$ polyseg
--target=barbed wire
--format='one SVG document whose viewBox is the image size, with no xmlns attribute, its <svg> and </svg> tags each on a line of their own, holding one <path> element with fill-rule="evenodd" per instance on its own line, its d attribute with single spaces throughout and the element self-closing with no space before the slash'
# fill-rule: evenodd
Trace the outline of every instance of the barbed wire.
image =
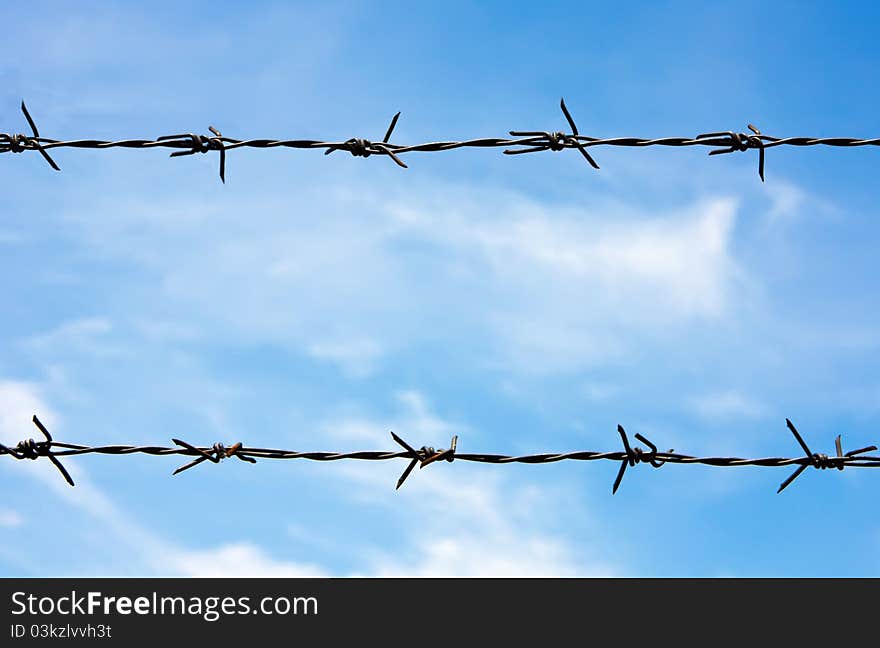
<svg viewBox="0 0 880 648">
<path fill-rule="evenodd" d="M 565 103 L 562 99 L 559 105 L 572 132 L 509 130 L 510 138 L 487 137 L 460 141 L 440 141 L 409 145 L 396 144 L 389 141 L 401 113 L 395 113 L 381 142 L 357 137 L 337 142 L 306 139 L 277 139 L 265 138 L 241 140 L 224 136 L 213 126 L 209 126 L 210 135 L 189 133 L 165 135 L 152 139 L 99 140 L 93 139 L 58 140 L 41 136 L 23 101 L 20 107 L 33 134 L 0 133 L 0 153 L 38 151 L 53 169 L 61 171 L 48 151 L 61 148 L 100 149 L 117 148 L 140 149 L 167 148 L 177 149 L 170 158 L 217 151 L 219 155 L 219 177 L 225 183 L 226 159 L 228 151 L 241 148 L 267 149 L 272 148 L 323 149 L 325 155 L 338 151 L 347 151 L 355 157 L 387 156 L 400 167 L 407 168 L 400 155 L 417 152 L 440 152 L 463 148 L 504 148 L 503 154 L 516 155 L 575 148 L 594 169 L 600 168 L 588 149 L 601 146 L 632 147 L 664 146 L 669 147 L 711 147 L 710 156 L 741 151 L 758 150 L 758 174 L 764 182 L 765 150 L 780 146 L 822 146 L 845 147 L 880 146 L 880 138 L 824 137 L 775 137 L 764 134 L 753 124 L 748 124 L 749 133 L 725 131 L 703 133 L 693 137 L 673 137 L 651 138 L 628 137 L 600 138 L 581 135 Z"/>
<path fill-rule="evenodd" d="M 391 437 L 403 449 L 398 451 L 302 452 L 289 450 L 246 447 L 240 442 L 227 446 L 219 442 L 209 447 L 199 447 L 179 439 L 172 439 L 175 447 L 118 445 L 90 446 L 56 441 L 35 414 L 32 421 L 45 437 L 45 441 L 22 440 L 14 448 L 0 444 L 0 456 L 7 455 L 17 460 L 48 458 L 72 487 L 75 483 L 58 458 L 90 454 L 117 456 L 139 454 L 158 456 L 177 455 L 195 457 L 191 461 L 177 468 L 172 474 L 176 475 L 207 461 L 215 464 L 232 457 L 250 463 L 256 463 L 258 459 L 298 459 L 323 462 L 346 460 L 381 461 L 407 458 L 409 462 L 397 482 L 396 489 L 400 488 L 417 465 L 421 468 L 440 461 L 461 461 L 500 465 L 517 463 L 530 464 L 544 464 L 565 461 L 586 461 L 607 460 L 621 462 L 612 489 L 612 494 L 616 493 L 628 468 L 644 462 L 658 469 L 666 464 L 697 464 L 716 467 L 762 466 L 767 467 L 797 466 L 779 487 L 777 493 L 781 492 L 808 468 L 843 470 L 848 467 L 880 468 L 880 456 L 865 454 L 878 449 L 872 445 L 843 453 L 840 434 L 835 439 L 836 454 L 832 456 L 813 452 L 790 420 L 786 419 L 786 425 L 805 454 L 798 457 L 747 458 L 716 456 L 700 457 L 668 451 L 659 451 L 656 445 L 640 434 L 634 437 L 648 448 L 632 446 L 622 425 L 617 428 L 624 449 L 610 452 L 584 451 L 514 455 L 457 452 L 458 437 L 453 435 L 449 449 L 436 449 L 424 446 L 417 450 L 392 431 Z"/>
</svg>

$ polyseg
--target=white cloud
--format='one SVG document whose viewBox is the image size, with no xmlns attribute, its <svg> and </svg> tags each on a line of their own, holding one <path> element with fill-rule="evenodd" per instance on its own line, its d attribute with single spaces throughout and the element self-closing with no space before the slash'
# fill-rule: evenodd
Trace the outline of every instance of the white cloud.
<svg viewBox="0 0 880 648">
<path fill-rule="evenodd" d="M 796 218 L 803 206 L 808 196 L 804 191 L 797 186 L 786 181 L 777 179 L 772 183 L 761 187 L 763 191 L 771 201 L 771 206 L 768 215 L 771 222 Z"/>
<path fill-rule="evenodd" d="M 113 330 L 113 323 L 106 317 L 89 317 L 76 319 L 64 322 L 48 332 L 33 335 L 26 339 L 24 343 L 26 347 L 36 351 L 52 353 L 65 352 L 75 349 L 83 353 L 100 357 L 119 354 L 122 350 L 107 341 L 107 337 Z"/>
<path fill-rule="evenodd" d="M 4 445 L 13 446 L 21 440 L 32 437 L 36 440 L 42 440 L 42 436 L 31 422 L 32 416 L 36 414 L 44 424 L 51 426 L 56 418 L 43 401 L 39 388 L 36 384 L 22 381 L 0 380 L 0 440 Z M 22 462 L 26 464 L 31 462 Z"/>
<path fill-rule="evenodd" d="M 631 351 L 633 337 L 658 339 L 697 323 L 735 317 L 732 307 L 750 283 L 729 250 L 737 205 L 730 199 L 706 200 L 664 215 L 636 213 L 613 203 L 581 207 L 546 206 L 515 196 L 470 195 L 457 191 L 455 206 L 446 212 L 427 205 L 389 206 L 404 227 L 443 249 L 443 259 L 453 259 L 455 272 L 447 272 L 457 292 L 471 298 L 451 306 L 454 313 L 445 320 L 461 317 L 499 342 L 490 348 L 499 362 L 527 372 L 574 370 L 618 359 Z"/>
<path fill-rule="evenodd" d="M 593 382 L 588 382 L 582 385 L 581 392 L 587 400 L 594 402 L 606 401 L 619 393 L 619 389 L 616 385 Z"/>
<path fill-rule="evenodd" d="M 134 329 L 145 338 L 151 341 L 168 342 L 187 342 L 199 339 L 199 332 L 193 327 L 184 325 L 174 321 L 154 319 L 133 320 L 132 324 Z"/>
<path fill-rule="evenodd" d="M 371 339 L 350 339 L 315 342 L 308 347 L 308 353 L 318 359 L 331 361 L 338 365 L 349 375 L 353 377 L 366 377 L 372 373 L 376 363 L 382 355 L 382 350 L 379 344 Z"/>
<path fill-rule="evenodd" d="M 771 183 L 765 183 L 761 185 L 761 191 L 770 201 L 770 207 L 767 213 L 769 224 L 782 224 L 795 222 L 802 217 L 804 213 L 828 215 L 839 214 L 839 209 L 834 203 L 791 182 L 781 178 L 777 178 Z"/>
<path fill-rule="evenodd" d="M 96 219 L 100 204 L 71 217 L 93 253 L 114 256 L 126 250 L 125 263 L 140 266 L 142 280 L 162 295 L 163 314 L 179 312 L 181 329 L 196 328 L 209 337 L 279 345 L 335 364 L 352 377 L 366 376 L 397 352 L 436 342 L 449 346 L 464 338 L 477 349 L 473 363 L 533 373 L 575 370 L 617 359 L 649 339 L 674 341 L 691 326 L 735 317 L 750 282 L 729 251 L 737 207 L 733 199 L 709 199 L 658 215 L 611 203 L 562 206 L 539 204 L 513 192 L 450 186 L 388 199 L 367 188 L 325 189 L 303 194 L 295 211 L 286 200 L 240 205 L 232 199 L 207 209 L 199 203 L 114 208 L 115 219 Z M 140 320 L 152 319 L 149 302 L 124 304 Z M 239 214 L 252 214 L 245 224 Z"/>
<path fill-rule="evenodd" d="M 167 564 L 170 572 L 176 575 L 189 577 L 212 578 L 228 577 L 233 578 L 307 578 L 326 577 L 330 575 L 322 568 L 309 564 L 303 564 L 274 560 L 258 547 L 250 543 L 239 542 L 223 545 L 213 549 L 201 550 L 177 551 L 172 554 Z"/>
<path fill-rule="evenodd" d="M 395 393 L 395 398 L 401 409 L 393 416 L 383 419 L 368 418 L 358 415 L 331 418 L 320 425 L 323 438 L 347 442 L 371 443 L 379 447 L 390 442 L 390 431 L 397 431 L 402 438 L 418 446 L 433 439 L 440 441 L 448 441 L 452 435 L 460 433 L 466 430 L 465 426 L 444 420 L 431 413 L 424 396 L 416 390 L 402 390 Z"/>
<path fill-rule="evenodd" d="M 10 509 L 0 509 L 0 527 L 11 528 L 20 527 L 23 523 L 23 518 L 17 511 Z"/>
<path fill-rule="evenodd" d="M 717 419 L 734 417 L 759 418 L 766 413 L 765 408 L 762 404 L 750 396 L 734 390 L 727 390 L 690 398 L 687 403 L 690 409 L 703 418 L 712 419 Z"/>
<path fill-rule="evenodd" d="M 470 213 L 463 219 L 434 219 L 423 224 L 436 236 L 454 238 L 455 244 L 481 252 L 499 278 L 535 284 L 536 274 L 550 285 L 561 281 L 591 293 L 596 291 L 611 302 L 623 306 L 635 297 L 643 299 L 653 295 L 666 306 L 663 313 L 652 314 L 652 319 L 661 316 L 719 315 L 724 309 L 730 282 L 737 272 L 727 249 L 737 207 L 732 200 L 712 200 L 689 208 L 685 213 L 663 218 L 644 215 L 637 221 L 620 222 L 614 214 L 567 209 L 558 215 L 537 204 L 530 205 L 525 212 L 507 219 L 481 219 Z"/>
<path fill-rule="evenodd" d="M 572 548 L 559 540 L 540 537 L 523 537 L 515 533 L 495 532 L 487 535 L 482 529 L 478 532 L 467 535 L 451 535 L 444 537 L 425 537 L 420 539 L 416 548 L 407 556 L 385 556 L 376 560 L 370 575 L 380 577 L 588 577 L 610 577 L 615 575 L 615 570 L 601 566 L 592 567 L 586 570 L 577 566 Z"/>
</svg>

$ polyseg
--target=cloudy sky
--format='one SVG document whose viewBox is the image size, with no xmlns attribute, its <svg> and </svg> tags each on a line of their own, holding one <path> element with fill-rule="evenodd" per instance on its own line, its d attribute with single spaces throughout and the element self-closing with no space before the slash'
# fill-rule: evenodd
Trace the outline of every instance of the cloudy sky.
<svg viewBox="0 0 880 648">
<path fill-rule="evenodd" d="M 36 412 L 60 441 L 170 445 L 170 438 L 309 450 L 395 449 L 389 429 L 418 446 L 446 447 L 456 433 L 460 452 L 516 452 L 619 449 L 618 423 L 666 447 L 695 454 L 798 455 L 784 422 L 790 416 L 816 451 L 832 453 L 838 433 L 847 449 L 879 442 L 880 386 L 876 243 L 880 238 L 875 149 L 772 149 L 762 185 L 753 152 L 708 158 L 705 149 L 593 149 L 599 172 L 571 151 L 507 158 L 496 149 L 408 155 L 405 171 L 386 158 L 287 150 L 229 152 L 226 185 L 219 183 L 216 154 L 167 159 L 167 151 L 57 150 L 58 174 L 36 154 L 0 155 L 0 335 L 0 443 L 39 436 L 29 420 Z M 24 99 L 44 135 L 61 139 L 147 137 L 217 128 L 230 137 L 380 138 L 394 112 L 402 111 L 395 143 L 505 135 L 509 129 L 563 129 L 558 100 L 563 95 L 582 132 L 596 136 L 665 136 L 744 128 L 749 121 L 771 135 L 877 136 L 876 10 L 867 3 L 613 3 L 613 10 L 569 4 L 322 3 L 320 8 L 282 3 L 123 4 L 28 2 L 5 4 L 6 33 L 0 44 L 0 132 L 27 132 L 18 104 Z M 8 576 L 103 575 L 540 575 L 591 576 L 880 575 L 880 526 L 875 513 L 880 476 L 869 471 L 808 471 L 783 495 L 774 494 L 788 469 L 638 466 L 611 497 L 617 465 L 609 462 L 497 467 L 445 462 L 415 473 L 398 493 L 393 486 L 406 463 L 223 462 L 170 477 L 178 458 L 88 456 L 66 460 L 78 487 L 70 489 L 47 461 L 0 461 L 0 574 Z"/>
</svg>

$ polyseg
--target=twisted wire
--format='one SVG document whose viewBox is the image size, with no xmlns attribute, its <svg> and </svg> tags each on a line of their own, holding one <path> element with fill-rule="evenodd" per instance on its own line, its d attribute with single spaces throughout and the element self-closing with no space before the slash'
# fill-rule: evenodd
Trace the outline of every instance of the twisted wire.
<svg viewBox="0 0 880 648">
<path fill-rule="evenodd" d="M 749 133 L 729 131 L 708 132 L 691 137 L 662 137 L 658 138 L 620 137 L 599 138 L 581 135 L 563 99 L 559 105 L 572 132 L 509 130 L 510 137 L 488 137 L 457 141 L 438 141 L 409 145 L 396 144 L 389 141 L 400 117 L 400 111 L 394 115 L 382 140 L 377 142 L 357 136 L 343 141 L 325 141 L 313 139 L 284 139 L 268 138 L 240 139 L 224 136 L 214 126 L 209 126 L 210 135 L 181 133 L 160 136 L 154 139 L 103 140 L 90 138 L 61 140 L 41 136 L 23 101 L 21 107 L 32 134 L 0 133 L 0 153 L 21 153 L 25 151 L 38 151 L 53 169 L 61 170 L 48 151 L 61 148 L 98 149 L 122 148 L 133 149 L 179 149 L 169 155 L 176 157 L 217 151 L 219 155 L 219 177 L 225 182 L 227 151 L 243 148 L 264 149 L 278 148 L 323 150 L 325 155 L 338 151 L 347 151 L 355 157 L 387 156 L 400 167 L 407 168 L 400 155 L 418 152 L 434 153 L 464 148 L 504 148 L 503 154 L 515 155 L 576 149 L 595 170 L 600 168 L 588 149 L 604 146 L 623 147 L 688 147 L 697 146 L 711 148 L 709 156 L 753 150 L 759 151 L 758 174 L 764 181 L 765 150 L 781 146 L 807 147 L 816 146 L 845 147 L 880 146 L 880 138 L 830 137 L 776 137 L 761 133 L 754 124 L 748 124 Z"/>
<path fill-rule="evenodd" d="M 453 437 L 449 448 L 437 450 L 426 445 L 417 450 L 392 431 L 391 437 L 403 450 L 338 452 L 302 451 L 244 446 L 240 441 L 228 447 L 219 442 L 211 446 L 196 446 L 179 439 L 171 439 L 176 446 L 109 445 L 93 446 L 55 441 L 44 425 L 34 415 L 33 422 L 44 435 L 45 441 L 23 440 L 14 447 L 0 446 L 0 456 L 5 455 L 18 460 L 48 457 L 72 487 L 74 482 L 58 458 L 92 454 L 118 456 L 134 454 L 157 456 L 181 455 L 196 458 L 173 471 L 175 475 L 190 469 L 205 461 L 217 463 L 232 456 L 251 464 L 261 460 L 303 460 L 325 462 L 346 460 L 379 461 L 409 458 L 409 463 L 397 482 L 396 488 L 400 488 L 417 464 L 421 468 L 439 461 L 459 461 L 500 465 L 517 463 L 526 464 L 546 464 L 564 461 L 594 461 L 605 460 L 621 462 L 611 493 L 616 493 L 628 468 L 644 462 L 658 469 L 666 464 L 702 465 L 716 467 L 736 467 L 745 466 L 778 467 L 796 466 L 795 470 L 780 486 L 777 492 L 781 492 L 809 467 L 819 469 L 880 468 L 880 456 L 865 454 L 878 450 L 874 445 L 843 453 L 840 435 L 835 440 L 836 454 L 831 456 L 813 452 L 790 420 L 786 419 L 787 427 L 805 453 L 801 456 L 748 458 L 725 456 L 696 456 L 669 451 L 661 451 L 650 441 L 639 433 L 634 437 L 647 447 L 632 446 L 623 427 L 617 426 L 624 449 L 608 451 L 580 451 L 518 455 L 457 452 L 458 436 Z"/>
</svg>

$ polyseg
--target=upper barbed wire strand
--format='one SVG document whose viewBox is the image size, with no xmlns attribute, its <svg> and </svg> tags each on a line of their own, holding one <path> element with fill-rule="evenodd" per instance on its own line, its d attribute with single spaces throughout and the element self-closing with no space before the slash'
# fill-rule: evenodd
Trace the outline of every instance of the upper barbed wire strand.
<svg viewBox="0 0 880 648">
<path fill-rule="evenodd" d="M 140 149 L 165 148 L 178 149 L 171 157 L 218 151 L 220 155 L 220 179 L 225 182 L 226 156 L 228 151 L 241 148 L 266 149 L 270 148 L 321 149 L 326 154 L 341 150 L 360 157 L 386 156 L 403 168 L 408 167 L 400 158 L 402 154 L 421 152 L 441 152 L 464 148 L 503 148 L 505 154 L 516 155 L 576 148 L 594 169 L 600 168 L 587 149 L 603 146 L 626 147 L 686 147 L 699 146 L 711 148 L 710 155 L 759 150 L 758 171 L 760 178 L 764 181 L 764 158 L 767 149 L 782 146 L 806 147 L 811 146 L 849 147 L 880 146 L 880 138 L 830 137 L 775 137 L 762 133 L 753 124 L 748 124 L 749 134 L 730 131 L 707 132 L 693 137 L 662 137 L 658 138 L 618 137 L 598 138 L 580 134 L 564 101 L 560 101 L 560 107 L 572 132 L 511 130 L 509 138 L 489 137 L 464 140 L 436 141 L 403 146 L 389 141 L 401 113 L 395 114 L 381 142 L 354 137 L 344 141 L 327 141 L 311 139 L 277 139 L 273 138 L 239 139 L 224 136 L 213 126 L 209 127 L 210 134 L 181 133 L 161 136 L 154 139 L 127 139 L 117 140 L 79 139 L 61 140 L 41 136 L 23 101 L 20 107 L 33 135 L 0 133 L 0 153 L 20 153 L 24 151 L 38 151 L 53 169 L 61 170 L 47 151 L 62 148 L 101 149 L 117 148 Z"/>
</svg>

